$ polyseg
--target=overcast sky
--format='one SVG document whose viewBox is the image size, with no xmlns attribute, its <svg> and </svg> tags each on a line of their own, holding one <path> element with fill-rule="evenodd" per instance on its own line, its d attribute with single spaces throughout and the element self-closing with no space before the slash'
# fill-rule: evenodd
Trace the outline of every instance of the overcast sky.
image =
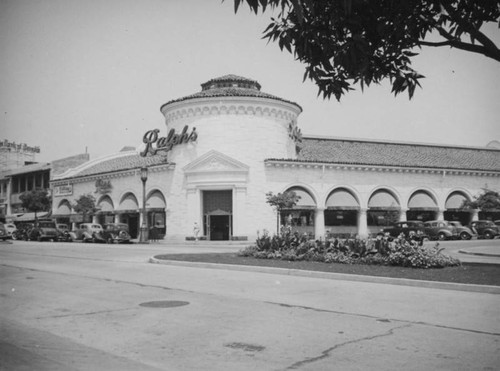
<svg viewBox="0 0 500 371">
<path fill-rule="evenodd" d="M 232 0 L 131 0 L 0 0 L 0 138 L 42 147 L 37 160 L 46 162 L 88 151 L 92 159 L 117 152 L 124 146 L 139 146 L 145 131 L 158 127 L 165 133 L 165 124 L 159 109 L 164 102 L 201 91 L 200 83 L 228 74 L 235 74 L 260 81 L 263 91 L 298 103 L 304 109 L 298 121 L 304 135 L 310 135 L 473 146 L 484 146 L 492 140 L 500 140 L 500 63 L 481 56 L 445 48 L 423 49 L 413 66 L 426 77 L 410 102 L 405 94 L 395 98 L 386 84 L 350 93 L 339 102 L 318 97 L 316 85 L 302 81 L 304 67 L 276 45 L 260 39 L 271 14 L 255 17 L 245 6 L 235 16 Z M 499 29 L 491 26 L 490 31 L 498 45 L 500 41 Z"/>
</svg>

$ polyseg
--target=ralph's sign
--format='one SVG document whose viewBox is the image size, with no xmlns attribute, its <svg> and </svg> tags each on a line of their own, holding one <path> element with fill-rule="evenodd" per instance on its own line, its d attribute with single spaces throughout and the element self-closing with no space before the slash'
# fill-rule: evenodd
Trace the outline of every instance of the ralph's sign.
<svg viewBox="0 0 500 371">
<path fill-rule="evenodd" d="M 181 133 L 177 134 L 175 133 L 175 129 L 171 129 L 166 137 L 158 137 L 159 129 L 150 130 L 145 133 L 143 137 L 143 141 L 146 145 L 145 149 L 139 154 L 144 157 L 149 153 L 154 156 L 158 151 L 164 151 L 168 152 L 176 145 L 196 141 L 198 136 L 195 126 L 189 134 L 187 124 L 183 129 Z"/>
</svg>

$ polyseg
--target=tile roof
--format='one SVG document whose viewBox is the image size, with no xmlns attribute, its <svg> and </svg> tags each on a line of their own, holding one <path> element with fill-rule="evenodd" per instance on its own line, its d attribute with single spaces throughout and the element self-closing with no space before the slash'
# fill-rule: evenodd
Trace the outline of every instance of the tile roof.
<svg viewBox="0 0 500 371">
<path fill-rule="evenodd" d="M 486 171 L 500 171 L 500 150 L 491 148 L 460 147 L 410 143 L 381 142 L 350 139 L 343 139 L 304 137 L 302 141 L 302 148 L 296 161 L 317 162 L 339 164 L 348 164 L 382 166 L 410 167 Z"/>
<path fill-rule="evenodd" d="M 156 165 L 168 164 L 167 157 L 160 155 L 143 157 L 135 152 L 129 154 L 108 159 L 104 159 L 101 161 L 92 161 L 83 165 L 80 171 L 77 169 L 73 169 L 72 173 L 67 176 L 62 175 L 58 180 L 63 179 L 88 176 L 100 174 L 104 174 L 119 171 L 134 169 L 138 169 L 142 167 L 150 167 Z M 95 162 L 92 165 L 91 162 Z"/>
<path fill-rule="evenodd" d="M 235 75 L 226 75 L 221 77 L 212 79 L 202 84 L 202 91 L 180 98 L 172 100 L 161 106 L 160 110 L 163 110 L 164 107 L 173 103 L 194 99 L 203 98 L 234 97 L 256 97 L 277 100 L 297 106 L 301 111 L 302 109 L 297 103 L 283 99 L 273 95 L 260 91 L 261 85 L 255 80 Z"/>
</svg>

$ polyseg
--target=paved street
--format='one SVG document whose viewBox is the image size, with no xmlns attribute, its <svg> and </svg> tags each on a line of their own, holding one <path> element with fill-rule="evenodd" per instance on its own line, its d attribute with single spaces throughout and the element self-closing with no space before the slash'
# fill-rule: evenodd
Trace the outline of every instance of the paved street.
<svg viewBox="0 0 500 371">
<path fill-rule="evenodd" d="M 500 368 L 500 295 L 488 293 L 337 280 L 242 271 L 150 264 L 149 257 L 162 253 L 183 251 L 182 247 L 155 245 L 112 246 L 108 245 L 45 243 L 14 241 L 14 244 L 0 244 L 0 370 L 293 370 L 492 370 Z M 215 252 L 239 249 L 211 247 Z M 202 247 L 185 247 L 184 250 L 199 251 Z M 474 248 L 473 242 L 459 246 Z"/>
</svg>

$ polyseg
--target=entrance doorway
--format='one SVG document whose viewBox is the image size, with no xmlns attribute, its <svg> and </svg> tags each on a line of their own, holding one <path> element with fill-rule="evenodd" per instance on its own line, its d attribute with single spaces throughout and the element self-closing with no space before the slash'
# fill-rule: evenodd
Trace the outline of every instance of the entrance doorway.
<svg viewBox="0 0 500 371">
<path fill-rule="evenodd" d="M 209 239 L 212 240 L 230 240 L 231 230 L 230 215 L 209 215 L 210 234 Z"/>
<path fill-rule="evenodd" d="M 232 235 L 232 190 L 221 190 L 219 191 L 203 191 L 203 196 L 204 234 L 208 240 L 230 240 Z"/>
</svg>

